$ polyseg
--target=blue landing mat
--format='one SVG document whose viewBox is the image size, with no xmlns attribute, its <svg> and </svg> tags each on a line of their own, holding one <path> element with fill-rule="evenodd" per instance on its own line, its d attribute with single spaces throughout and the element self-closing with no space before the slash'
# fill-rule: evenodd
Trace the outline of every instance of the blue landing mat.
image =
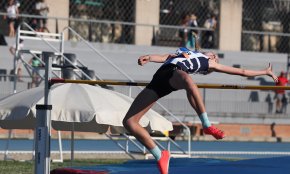
<svg viewBox="0 0 290 174">
<path fill-rule="evenodd" d="M 264 158 L 234 161 L 220 160 L 216 159 L 196 158 L 171 158 L 170 165 L 169 174 L 233 174 L 290 174 L 290 156 L 284 157 Z M 109 174 L 159 174 L 156 164 L 155 160 L 135 160 L 133 161 L 129 161 L 123 164 L 113 165 L 90 166 L 86 167 L 73 167 L 72 169 L 86 170 L 97 171 L 108 171 Z"/>
</svg>

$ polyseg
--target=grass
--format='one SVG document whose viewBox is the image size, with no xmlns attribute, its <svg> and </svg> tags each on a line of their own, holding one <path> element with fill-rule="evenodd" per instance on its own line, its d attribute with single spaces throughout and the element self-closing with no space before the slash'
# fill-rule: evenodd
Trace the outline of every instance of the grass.
<svg viewBox="0 0 290 174">
<path fill-rule="evenodd" d="M 34 161 L 27 161 L 23 162 L 17 161 L 0 161 L 0 174 L 33 174 L 34 172 Z M 56 168 L 60 168 L 74 166 L 90 166 L 108 164 L 120 164 L 128 160 L 124 160 L 104 159 L 96 160 L 88 159 L 86 160 L 74 160 L 72 164 L 70 160 L 66 160 L 62 163 L 51 163 L 51 170 L 55 169 Z"/>
</svg>

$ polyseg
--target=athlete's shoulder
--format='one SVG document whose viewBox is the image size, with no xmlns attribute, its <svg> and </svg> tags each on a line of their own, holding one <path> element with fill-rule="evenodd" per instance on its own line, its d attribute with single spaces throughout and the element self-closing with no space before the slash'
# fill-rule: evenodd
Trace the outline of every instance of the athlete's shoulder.
<svg viewBox="0 0 290 174">
<path fill-rule="evenodd" d="M 201 52 L 197 51 L 191 51 L 189 52 L 188 53 L 188 54 L 190 58 L 194 58 L 201 57 L 208 58 L 208 56 L 207 56 Z"/>
</svg>

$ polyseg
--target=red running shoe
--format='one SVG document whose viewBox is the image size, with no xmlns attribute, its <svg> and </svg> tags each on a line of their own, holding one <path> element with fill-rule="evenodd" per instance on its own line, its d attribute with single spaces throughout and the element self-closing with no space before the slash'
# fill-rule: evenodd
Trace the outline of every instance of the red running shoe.
<svg viewBox="0 0 290 174">
<path fill-rule="evenodd" d="M 207 134 L 211 135 L 217 139 L 223 139 L 225 137 L 225 133 L 212 125 L 213 126 L 207 127 L 209 128 L 204 128 L 203 131 L 206 135 Z"/>
<path fill-rule="evenodd" d="M 166 150 L 164 150 L 160 153 L 163 153 L 160 155 L 162 155 L 158 162 L 158 167 L 161 174 L 168 174 L 169 165 L 170 157 L 170 152 Z"/>
</svg>

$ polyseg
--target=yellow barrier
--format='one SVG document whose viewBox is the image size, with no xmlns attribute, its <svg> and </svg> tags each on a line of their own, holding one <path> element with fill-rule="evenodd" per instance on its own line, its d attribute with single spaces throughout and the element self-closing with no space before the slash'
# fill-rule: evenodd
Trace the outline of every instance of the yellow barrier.
<svg viewBox="0 0 290 174">
<path fill-rule="evenodd" d="M 281 89 L 286 90 L 290 90 L 290 86 L 264 86 L 244 85 L 232 85 L 214 84 L 198 84 L 196 85 L 200 88 L 220 89 L 234 89 L 253 90 L 276 90 Z M 50 82 L 51 84 L 60 83 L 75 83 L 86 84 L 90 84 L 95 85 L 93 84 L 104 85 L 110 85 L 129 86 L 145 86 L 149 83 L 147 82 L 125 82 L 117 81 L 113 81 L 89 80 L 79 80 L 61 79 L 51 79 Z"/>
</svg>

